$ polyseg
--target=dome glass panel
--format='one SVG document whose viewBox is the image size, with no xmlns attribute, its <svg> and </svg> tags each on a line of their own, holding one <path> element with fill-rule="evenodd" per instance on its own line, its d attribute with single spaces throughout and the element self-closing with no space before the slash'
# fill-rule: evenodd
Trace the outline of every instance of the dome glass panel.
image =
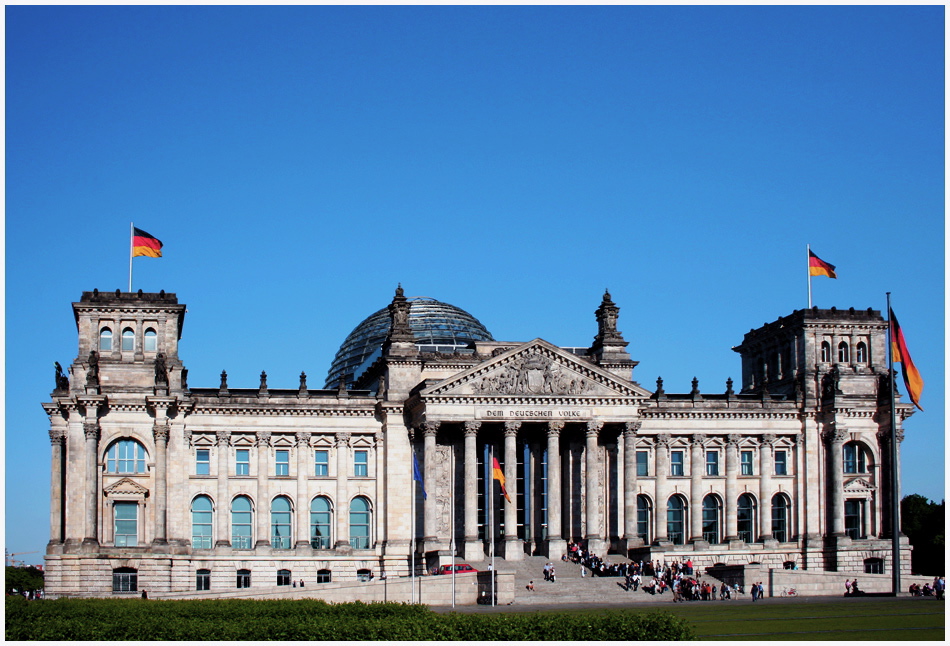
<svg viewBox="0 0 950 646">
<path fill-rule="evenodd" d="M 426 297 L 412 297 L 406 300 L 410 302 L 409 324 L 419 350 L 429 352 L 440 352 L 450 354 L 468 345 L 473 341 L 493 341 L 491 334 L 477 319 L 467 312 L 450 304 Z M 336 354 L 327 376 L 325 388 L 338 388 L 341 376 L 345 375 L 346 384 L 350 385 L 380 355 L 382 346 L 389 332 L 391 324 L 388 307 L 379 310 L 360 323 L 346 338 Z"/>
</svg>

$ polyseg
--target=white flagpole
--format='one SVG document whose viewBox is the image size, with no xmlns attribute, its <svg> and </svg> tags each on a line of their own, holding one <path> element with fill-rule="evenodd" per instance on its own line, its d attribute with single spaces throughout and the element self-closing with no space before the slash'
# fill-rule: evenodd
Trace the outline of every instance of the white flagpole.
<svg viewBox="0 0 950 646">
<path fill-rule="evenodd" d="M 134 244 L 134 223 L 130 222 L 130 245 L 129 268 L 129 284 L 128 291 L 131 292 L 132 290 L 132 275 Z"/>
<path fill-rule="evenodd" d="M 455 448 L 454 446 L 450 456 L 450 464 L 451 482 L 450 493 L 451 497 L 450 512 L 450 526 L 451 538 L 450 542 L 452 573 L 452 606 L 454 609 L 456 602 L 456 579 L 455 556 L 456 543 L 455 542 L 455 476 Z"/>
<path fill-rule="evenodd" d="M 489 512 L 490 510 L 489 529 L 488 535 L 490 542 L 490 561 L 491 583 L 491 605 L 495 607 L 495 553 L 494 518 L 493 514 L 494 508 L 493 502 L 494 496 L 494 468 L 493 445 L 489 443 L 489 453 L 491 474 L 490 483 Z"/>
<path fill-rule="evenodd" d="M 415 483 L 415 458 L 414 449 L 410 438 L 411 472 L 412 485 L 411 490 L 411 513 L 410 534 L 411 538 L 410 545 L 410 575 L 411 603 L 415 604 L 415 587 L 414 583 L 415 575 L 415 542 L 416 524 L 415 501 L 417 491 Z"/>
<path fill-rule="evenodd" d="M 806 270 L 808 286 L 808 309 L 812 309 L 812 294 L 811 283 L 810 260 L 811 256 L 810 249 L 810 244 L 806 244 Z"/>
<path fill-rule="evenodd" d="M 886 292 L 888 332 L 887 336 L 889 381 L 890 385 L 890 418 L 891 430 L 890 437 L 891 489 L 892 577 L 892 595 L 897 596 L 900 591 L 900 505 L 897 454 L 897 438 L 896 387 L 896 374 L 894 370 L 893 349 L 895 341 L 892 336 L 892 331 L 890 292 Z M 902 370 L 906 370 L 906 358 L 901 356 Z"/>
</svg>

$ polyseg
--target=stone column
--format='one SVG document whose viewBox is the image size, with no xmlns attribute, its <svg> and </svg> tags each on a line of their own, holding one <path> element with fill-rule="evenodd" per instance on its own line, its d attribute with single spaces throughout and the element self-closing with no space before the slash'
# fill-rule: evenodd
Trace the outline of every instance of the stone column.
<svg viewBox="0 0 950 646">
<path fill-rule="evenodd" d="M 561 554 L 566 552 L 567 542 L 562 537 L 562 499 L 561 494 L 562 488 L 560 442 L 560 434 L 564 427 L 564 422 L 552 421 L 548 423 L 547 438 L 547 467 L 548 471 L 547 494 L 547 510 L 548 516 L 547 539 L 547 558 L 559 558 Z"/>
<path fill-rule="evenodd" d="M 307 553 L 310 547 L 310 529 L 309 524 L 310 508 L 308 490 L 308 479 L 312 462 L 312 452 L 310 448 L 310 432 L 297 431 L 296 436 L 297 466 L 297 485 L 295 506 L 296 510 L 296 535 L 295 550 Z"/>
<path fill-rule="evenodd" d="M 258 487 L 256 506 L 256 521 L 257 537 L 255 549 L 271 547 L 270 532 L 270 497 L 268 488 L 270 447 L 271 431 L 257 431 L 258 475 L 257 481 Z"/>
<path fill-rule="evenodd" d="M 695 545 L 705 543 L 702 531 L 702 520 L 703 478 L 705 469 L 704 450 L 704 441 L 705 437 L 701 434 L 691 435 L 690 458 L 690 541 Z"/>
<path fill-rule="evenodd" d="M 167 545 L 167 445 L 169 433 L 169 428 L 166 417 L 162 414 L 163 423 L 157 419 L 153 426 L 153 433 L 155 445 L 155 521 L 153 546 Z"/>
<path fill-rule="evenodd" d="M 215 531 L 217 535 L 214 545 L 216 547 L 231 547 L 229 527 L 230 507 L 231 503 L 229 493 L 229 454 L 230 432 L 226 430 L 218 430 L 216 434 L 217 454 L 217 501 L 215 507 Z"/>
<path fill-rule="evenodd" d="M 738 477 L 739 467 L 738 446 L 741 436 L 734 434 L 726 435 L 725 465 L 726 479 L 725 491 L 724 512 L 726 523 L 726 532 L 725 541 L 730 542 L 738 541 L 737 518 Z"/>
<path fill-rule="evenodd" d="M 348 552 L 352 550 L 349 539 L 349 510 L 348 487 L 349 443 L 350 433 L 337 433 L 336 438 L 337 460 L 337 473 L 336 482 L 337 486 L 336 517 L 336 541 L 334 547 L 338 552 Z"/>
<path fill-rule="evenodd" d="M 759 508 L 760 527 L 759 532 L 759 541 L 763 543 L 775 543 L 772 532 L 772 483 L 771 479 L 773 468 L 773 450 L 776 437 L 772 434 L 766 434 L 761 437 L 760 449 Z"/>
<path fill-rule="evenodd" d="M 476 421 L 466 421 L 464 427 L 464 521 L 463 525 L 464 537 L 463 553 L 465 561 L 480 561 L 484 559 L 484 549 L 478 538 L 477 495 L 477 434 L 482 422 Z"/>
<path fill-rule="evenodd" d="M 438 512 L 436 490 L 436 437 L 441 422 L 435 421 L 427 421 L 422 426 L 424 451 L 423 474 L 424 483 L 427 496 L 423 503 L 424 512 L 423 543 L 425 551 L 437 550 L 441 547 L 437 535 L 437 516 Z"/>
<path fill-rule="evenodd" d="M 85 440 L 85 473 L 86 477 L 85 498 L 85 535 L 82 546 L 94 548 L 99 546 L 98 519 L 98 467 L 97 460 L 98 442 L 100 435 L 100 429 L 98 421 L 86 421 L 83 425 Z"/>
<path fill-rule="evenodd" d="M 833 427 L 828 429 L 824 433 L 824 438 L 828 446 L 827 481 L 829 497 L 829 516 L 830 534 L 835 537 L 841 537 L 845 536 L 843 485 L 843 445 L 849 434 L 842 424 L 835 422 Z"/>
<path fill-rule="evenodd" d="M 50 428 L 49 435 L 51 443 L 51 462 L 52 466 L 51 473 L 50 508 L 50 536 L 49 545 L 58 545 L 64 542 L 63 527 L 63 500 L 64 490 L 63 485 L 65 472 L 64 453 L 66 442 L 66 433 L 64 428 Z"/>
<path fill-rule="evenodd" d="M 606 556 L 606 543 L 602 534 L 600 511 L 605 502 L 601 489 L 599 479 L 599 465 L 600 467 L 598 444 L 599 433 L 603 426 L 603 421 L 597 420 L 591 420 L 587 425 L 585 454 L 586 458 L 586 521 L 585 536 L 590 550 L 596 554 Z"/>
<path fill-rule="evenodd" d="M 641 426 L 641 421 L 626 423 L 623 433 L 624 449 L 624 535 L 625 549 L 640 546 L 642 542 L 637 533 L 637 497 L 638 489 L 637 476 L 636 449 L 637 435 Z"/>
<path fill-rule="evenodd" d="M 656 435 L 655 444 L 655 494 L 656 498 L 655 505 L 655 528 L 654 543 L 658 545 L 669 545 L 667 523 L 668 502 L 669 494 L 668 485 L 669 463 L 669 450 L 670 436 L 666 434 Z"/>
<path fill-rule="evenodd" d="M 504 537 L 505 545 L 504 551 L 506 560 L 523 560 L 524 554 L 522 543 L 517 534 L 517 433 L 521 425 L 520 421 L 505 421 L 504 442 L 505 466 L 504 464 L 505 485 L 510 501 L 506 500 L 504 506 L 505 533 Z"/>
</svg>

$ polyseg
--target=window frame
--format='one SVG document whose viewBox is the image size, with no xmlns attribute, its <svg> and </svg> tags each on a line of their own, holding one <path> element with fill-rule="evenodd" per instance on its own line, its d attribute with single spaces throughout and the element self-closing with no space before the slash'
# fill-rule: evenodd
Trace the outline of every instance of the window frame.
<svg viewBox="0 0 950 646">
<path fill-rule="evenodd" d="M 139 506 L 137 501 L 119 500 L 113 502 L 113 545 L 116 547 L 138 547 L 139 516 L 138 511 Z M 131 517 L 120 517 L 120 510 L 125 511 L 129 510 L 132 512 Z M 123 523 L 122 527 L 125 531 L 120 532 L 120 523 Z"/>
<path fill-rule="evenodd" d="M 137 582 L 137 569 L 128 567 L 121 567 L 112 569 L 113 579 L 113 593 L 126 593 L 138 591 Z"/>
<path fill-rule="evenodd" d="M 238 569 L 236 573 L 236 588 L 241 589 L 247 589 L 251 587 L 251 570 L 247 569 Z"/>
<path fill-rule="evenodd" d="M 147 470 L 147 454 L 143 445 L 135 439 L 130 437 L 124 437 L 116 440 L 109 445 L 106 452 L 106 473 L 113 474 L 145 474 Z M 131 450 L 132 456 L 127 455 Z M 131 462 L 131 470 L 128 469 Z"/>
<path fill-rule="evenodd" d="M 196 570 L 196 591 L 209 591 L 211 588 L 210 584 L 211 582 L 211 570 L 203 568 Z"/>
<path fill-rule="evenodd" d="M 354 477 L 369 477 L 369 450 L 354 450 L 353 455 Z"/>
<path fill-rule="evenodd" d="M 211 461 L 209 448 L 197 448 L 195 455 L 195 475 L 210 475 L 210 465 Z"/>
<path fill-rule="evenodd" d="M 374 543 L 373 538 L 373 511 L 371 501 L 366 497 L 361 495 L 353 498 L 350 503 L 349 516 L 349 538 L 351 549 L 371 549 Z M 357 509 L 357 504 L 358 500 L 361 504 L 365 504 L 365 509 Z M 355 531 L 359 528 L 365 527 L 365 534 Z"/>
<path fill-rule="evenodd" d="M 681 495 L 675 494 L 669 497 L 667 508 L 667 539 L 675 545 L 685 545 L 686 540 L 687 520 L 688 522 L 687 511 L 688 505 Z"/>
<path fill-rule="evenodd" d="M 738 497 L 736 509 L 737 529 L 737 535 L 739 539 L 747 543 L 754 543 L 757 520 L 757 502 L 754 496 L 748 493 L 743 493 Z M 750 501 L 750 505 L 744 507 L 742 503 L 743 499 Z"/>
<path fill-rule="evenodd" d="M 143 348 L 144 352 L 157 352 L 158 338 L 157 331 L 153 328 L 150 327 L 145 330 L 143 340 Z"/>
<path fill-rule="evenodd" d="M 286 477 L 290 475 L 290 453 L 289 449 L 277 449 L 275 452 L 275 476 L 280 477 Z"/>
<path fill-rule="evenodd" d="M 274 498 L 271 503 L 271 547 L 274 549 L 291 549 L 293 538 L 293 507 L 290 499 L 286 496 L 281 495 Z M 286 509 L 277 509 L 278 504 L 286 504 Z"/>
<path fill-rule="evenodd" d="M 785 476 L 789 475 L 788 470 L 788 452 L 784 449 L 776 449 L 773 463 L 774 465 L 774 474 L 777 476 Z M 781 454 L 781 460 L 778 458 Z"/>
<path fill-rule="evenodd" d="M 291 578 L 292 574 L 291 570 L 284 568 L 277 570 L 276 579 L 276 584 L 278 587 L 285 586 L 291 586 Z"/>
<path fill-rule="evenodd" d="M 745 476 L 754 476 L 754 451 L 750 450 L 742 450 L 740 453 L 740 475 Z"/>
<path fill-rule="evenodd" d="M 791 506 L 789 498 L 782 493 L 777 493 L 772 497 L 771 506 L 771 534 L 773 538 L 779 542 L 788 542 L 788 524 Z"/>
<path fill-rule="evenodd" d="M 99 352 L 111 352 L 113 347 L 113 339 L 114 335 L 110 327 L 104 327 L 99 331 L 98 348 Z"/>
<path fill-rule="evenodd" d="M 722 520 L 723 506 L 720 498 L 714 494 L 708 494 L 703 498 L 701 507 L 702 513 L 702 523 L 701 528 L 703 539 L 710 544 L 720 544 L 722 541 Z M 711 501 L 711 505 L 706 503 Z"/>
<path fill-rule="evenodd" d="M 652 501 L 644 494 L 637 494 L 637 534 L 644 542 L 648 546 L 652 540 L 652 516 L 653 508 Z"/>
<path fill-rule="evenodd" d="M 719 450 L 705 450 L 705 476 L 720 476 L 719 467 Z M 710 460 L 711 457 L 715 459 Z"/>
<path fill-rule="evenodd" d="M 329 450 L 325 449 L 316 449 L 314 452 L 314 473 L 315 477 L 329 477 L 329 465 L 330 459 L 329 454 Z M 321 456 L 324 459 L 321 461 Z"/>
<path fill-rule="evenodd" d="M 237 448 L 235 451 L 235 475 L 240 476 L 250 476 L 250 449 L 244 448 Z M 242 460 L 242 454 L 247 459 Z"/>
<path fill-rule="evenodd" d="M 254 507 L 253 503 L 249 497 L 244 495 L 240 495 L 232 499 L 230 507 L 231 535 L 231 540 L 232 548 L 246 550 L 253 549 L 254 543 Z M 248 506 L 247 510 L 242 509 L 236 510 L 234 506 L 240 502 L 243 504 L 245 500 Z M 247 533 L 236 533 L 237 528 L 247 528 Z M 238 522 L 238 514 L 243 521 L 245 516 L 248 521 L 244 522 Z"/>
<path fill-rule="evenodd" d="M 122 330 L 121 335 L 120 347 L 122 352 L 134 352 L 136 344 L 135 331 L 131 328 L 128 327 Z"/>
<path fill-rule="evenodd" d="M 637 450 L 635 458 L 636 462 L 637 474 L 638 477 L 650 477 L 649 468 L 649 451 L 645 450 Z"/>
<path fill-rule="evenodd" d="M 214 545 L 214 504 L 210 497 L 204 494 L 200 494 L 193 499 L 191 504 L 192 542 L 192 548 L 197 549 L 211 549 Z M 209 509 L 196 509 L 196 503 L 203 503 L 207 501 Z M 196 533 L 196 528 L 203 528 L 202 534 Z M 203 522 L 195 522 L 198 518 Z"/>
<path fill-rule="evenodd" d="M 317 496 L 311 501 L 310 510 L 310 535 L 311 547 L 314 549 L 331 549 L 333 545 L 333 508 L 332 503 L 328 497 L 324 496 Z M 326 503 L 326 509 L 314 510 L 319 500 Z M 321 528 L 325 528 L 326 534 L 318 536 L 316 533 Z M 325 522 L 315 522 L 315 520 L 324 520 L 323 515 L 325 515 Z"/>
<path fill-rule="evenodd" d="M 685 476 L 685 451 L 681 450 L 672 450 L 670 453 L 670 476 L 675 477 L 680 477 Z"/>
</svg>

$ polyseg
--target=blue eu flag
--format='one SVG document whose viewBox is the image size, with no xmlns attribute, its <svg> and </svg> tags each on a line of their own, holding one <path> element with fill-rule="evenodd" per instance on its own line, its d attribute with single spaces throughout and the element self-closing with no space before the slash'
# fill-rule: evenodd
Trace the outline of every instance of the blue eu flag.
<svg viewBox="0 0 950 646">
<path fill-rule="evenodd" d="M 425 490 L 424 483 L 419 467 L 417 457 L 413 450 L 413 479 L 419 482 L 422 487 L 422 489 L 424 500 L 427 499 L 427 494 Z"/>
</svg>

